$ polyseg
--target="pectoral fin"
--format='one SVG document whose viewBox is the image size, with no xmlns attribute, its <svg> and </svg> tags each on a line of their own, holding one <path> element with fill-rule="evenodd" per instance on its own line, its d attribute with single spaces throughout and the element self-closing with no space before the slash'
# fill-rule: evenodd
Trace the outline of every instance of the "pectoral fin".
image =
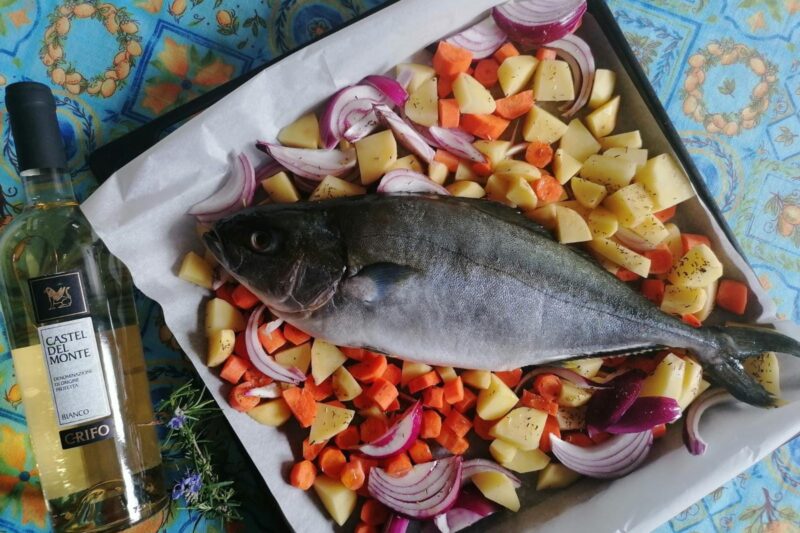
<svg viewBox="0 0 800 533">
<path fill-rule="evenodd" d="M 398 285 L 416 273 L 414 269 L 406 266 L 393 263 L 376 263 L 362 268 L 354 275 L 345 280 L 343 289 L 349 296 L 369 304 L 375 304 L 382 300 Z"/>
</svg>

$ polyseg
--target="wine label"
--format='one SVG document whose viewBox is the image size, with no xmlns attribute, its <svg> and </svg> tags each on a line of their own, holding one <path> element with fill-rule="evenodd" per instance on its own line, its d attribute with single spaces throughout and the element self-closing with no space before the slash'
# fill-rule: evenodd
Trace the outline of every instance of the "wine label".
<svg viewBox="0 0 800 533">
<path fill-rule="evenodd" d="M 48 322 L 59 319 L 78 316 L 88 314 L 88 307 L 85 297 L 81 275 L 79 271 L 69 272 L 29 279 L 28 283 L 31 294 L 33 306 L 37 324 Z"/>
</svg>

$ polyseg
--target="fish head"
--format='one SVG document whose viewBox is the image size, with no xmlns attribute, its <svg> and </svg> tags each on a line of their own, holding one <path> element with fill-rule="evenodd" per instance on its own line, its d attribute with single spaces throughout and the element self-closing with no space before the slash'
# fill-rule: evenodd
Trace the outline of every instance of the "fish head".
<svg viewBox="0 0 800 533">
<path fill-rule="evenodd" d="M 312 311 L 322 306 L 332 298 L 346 269 L 346 255 L 339 231 L 326 210 L 273 204 L 243 211 L 219 221 L 203 237 L 205 244 L 227 271 L 274 311 L 286 313 L 299 313 Z"/>
</svg>

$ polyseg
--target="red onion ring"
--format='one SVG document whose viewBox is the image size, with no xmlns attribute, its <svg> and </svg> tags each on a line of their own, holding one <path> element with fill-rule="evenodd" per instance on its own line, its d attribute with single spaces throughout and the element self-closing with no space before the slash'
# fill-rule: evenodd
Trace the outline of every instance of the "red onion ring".
<svg viewBox="0 0 800 533">
<path fill-rule="evenodd" d="M 491 471 L 501 473 L 508 477 L 514 487 L 518 489 L 521 485 L 520 479 L 514 475 L 511 471 L 490 460 L 486 459 L 478 458 L 464 461 L 462 468 L 462 486 L 466 484 L 474 474 Z"/>
<path fill-rule="evenodd" d="M 458 497 L 462 472 L 462 460 L 460 456 L 456 456 L 416 465 L 407 475 L 400 477 L 392 477 L 380 468 L 373 468 L 368 479 L 368 492 L 377 500 L 396 512 L 409 517 L 423 519 L 432 518 L 452 507 Z"/>
<path fill-rule="evenodd" d="M 551 443 L 553 453 L 563 465 L 574 471 L 587 476 L 599 479 L 611 479 L 624 476 L 636 469 L 646 458 L 652 446 L 653 440 L 652 431 L 619 435 L 612 437 L 603 443 L 596 446 L 585 448 L 568 443 L 551 434 Z"/>
<path fill-rule="evenodd" d="M 387 104 L 392 102 L 382 92 L 370 85 L 356 85 L 343 88 L 331 97 L 320 120 L 320 134 L 324 149 L 333 149 L 348 130 L 357 122 L 361 121 L 365 116 L 373 114 L 372 106 L 376 104 Z"/>
<path fill-rule="evenodd" d="M 409 96 L 403 85 L 390 77 L 378 75 L 371 75 L 364 78 L 361 83 L 370 85 L 380 91 L 384 96 L 390 100 L 397 106 L 403 106 L 406 102 Z"/>
<path fill-rule="evenodd" d="M 683 440 L 686 447 L 692 455 L 703 455 L 707 448 L 707 444 L 702 438 L 699 433 L 699 423 L 702 416 L 706 410 L 716 405 L 732 400 L 733 398 L 726 390 L 719 388 L 714 388 L 706 391 L 693 401 L 687 410 L 683 428 Z"/>
<path fill-rule="evenodd" d="M 345 151 L 335 150 L 318 150 L 287 147 L 262 141 L 257 141 L 257 148 L 267 153 L 277 160 L 281 165 L 293 173 L 305 178 L 316 181 L 321 181 L 326 175 L 341 176 L 356 166 L 356 153 L 352 148 Z"/>
<path fill-rule="evenodd" d="M 473 146 L 474 137 L 465 131 L 455 128 L 443 128 L 436 126 L 432 126 L 428 128 L 431 138 L 442 148 L 455 155 L 465 159 L 479 163 L 486 163 L 486 158 L 478 149 Z"/>
<path fill-rule="evenodd" d="M 213 222 L 236 212 L 251 204 L 254 195 L 256 186 L 255 171 L 251 161 L 244 153 L 240 153 L 236 158 L 229 177 L 220 189 L 204 200 L 191 207 L 187 213 L 195 216 L 201 222 Z"/>
<path fill-rule="evenodd" d="M 497 24 L 512 40 L 527 46 L 540 46 L 561 38 L 575 30 L 587 8 L 586 0 L 564 0 L 560 2 L 554 2 L 550 0 L 519 0 L 494 7 L 492 11 L 492 16 Z"/>
<path fill-rule="evenodd" d="M 386 173 L 379 183 L 377 190 L 378 194 L 421 193 L 430 193 L 444 195 L 450 195 L 450 192 L 445 188 L 431 180 L 423 174 L 407 169 L 396 169 Z"/>
<path fill-rule="evenodd" d="M 383 105 L 376 105 L 374 108 L 375 113 L 382 123 L 391 129 L 399 143 L 429 164 L 435 158 L 435 152 L 429 145 L 427 141 L 419 132 L 419 131 L 411 126 L 387 106 Z"/>
<path fill-rule="evenodd" d="M 245 332 L 245 343 L 249 358 L 252 364 L 260 371 L 276 381 L 298 384 L 305 381 L 306 377 L 299 369 L 295 368 L 288 369 L 277 363 L 274 358 L 265 352 L 258 338 L 258 331 L 259 322 L 267 306 L 261 305 L 250 315 Z"/>
<path fill-rule="evenodd" d="M 380 459 L 391 457 L 407 450 L 414 444 L 420 432 L 422 416 L 422 406 L 418 400 L 382 435 L 370 443 L 359 445 L 359 452 L 368 457 Z"/>
<path fill-rule="evenodd" d="M 572 71 L 574 83 L 577 87 L 579 73 L 581 78 L 580 89 L 576 98 L 572 103 L 562 107 L 563 116 L 568 118 L 574 115 L 588 103 L 591 94 L 596 70 L 594 57 L 587 43 L 579 37 L 573 34 L 567 34 L 562 39 L 546 44 L 550 48 L 555 49 L 570 65 Z"/>
<path fill-rule="evenodd" d="M 446 512 L 435 517 L 434 522 L 441 532 L 456 532 L 467 528 L 480 520 L 497 512 L 500 508 L 493 502 L 492 502 L 481 495 L 469 490 L 462 490 L 456 502 L 452 508 Z"/>
<path fill-rule="evenodd" d="M 455 35 L 445 39 L 445 41 L 470 51 L 473 55 L 473 59 L 483 59 L 489 57 L 506 42 L 507 37 L 504 31 L 498 27 L 495 21 L 491 16 Z"/>
</svg>

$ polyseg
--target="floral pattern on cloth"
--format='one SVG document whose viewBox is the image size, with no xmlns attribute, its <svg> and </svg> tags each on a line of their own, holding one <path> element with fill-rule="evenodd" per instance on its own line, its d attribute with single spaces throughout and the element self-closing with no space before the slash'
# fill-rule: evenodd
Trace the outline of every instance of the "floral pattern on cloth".
<svg viewBox="0 0 800 533">
<path fill-rule="evenodd" d="M 781 317 L 800 321 L 800 87 L 800 0 L 607 0 L 625 34 L 764 286 L 777 302 Z M 57 98 L 59 120 L 73 177 L 80 197 L 85 198 L 95 186 L 85 156 L 104 143 L 249 70 L 347 22 L 355 16 L 383 3 L 375 0 L 0 0 L 0 86 L 26 79 L 49 83 Z M 661 526 L 657 532 L 800 532 L 800 442 L 797 438 Z M 10 354 L 0 324 L 0 532 L 40 532 L 49 528 Z M 193 375 L 155 305 L 140 294 L 137 299 L 153 400 L 157 403 Z M 219 436 L 232 444 L 221 475 L 236 479 L 248 531 L 280 531 L 280 522 L 263 511 L 262 485 L 252 474 L 232 434 Z M 5 114 L 0 111 L 0 229 L 19 211 L 21 189 L 15 168 L 16 160 Z M 224 531 L 226 526 L 179 509 L 166 518 L 164 531 Z M 178 502 L 198 492 L 197 480 L 168 455 L 165 459 Z"/>
</svg>

